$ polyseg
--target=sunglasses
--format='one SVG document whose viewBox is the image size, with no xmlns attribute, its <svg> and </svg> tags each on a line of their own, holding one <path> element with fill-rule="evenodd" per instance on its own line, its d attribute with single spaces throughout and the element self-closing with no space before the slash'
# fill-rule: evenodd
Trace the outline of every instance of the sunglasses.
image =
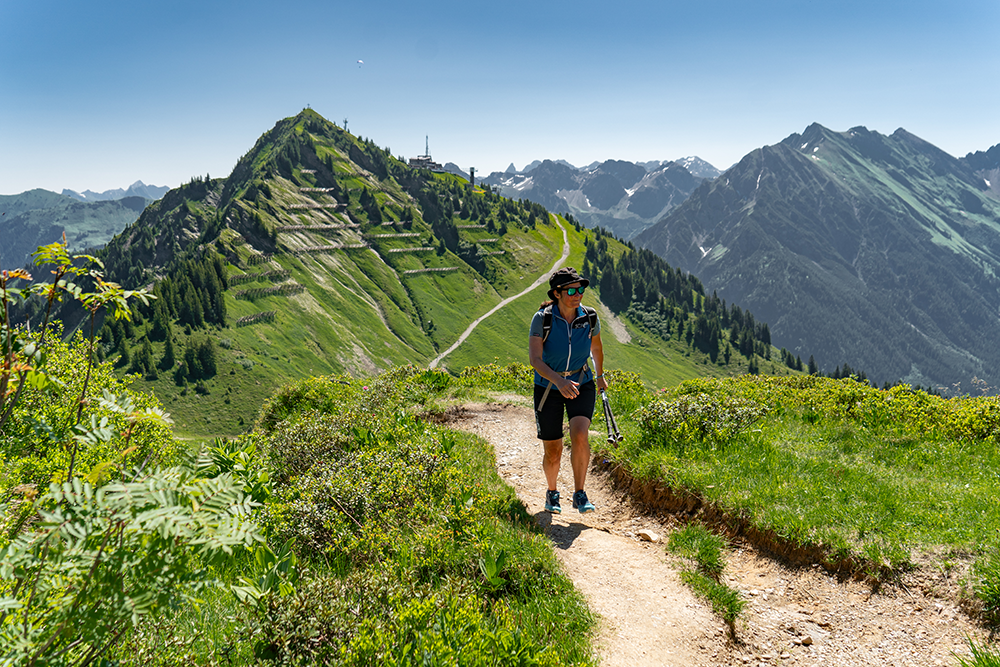
<svg viewBox="0 0 1000 667">
<path fill-rule="evenodd" d="M 569 296 L 573 296 L 578 294 L 581 295 L 585 293 L 586 287 L 580 287 L 576 288 L 571 288 L 559 290 Z"/>
</svg>

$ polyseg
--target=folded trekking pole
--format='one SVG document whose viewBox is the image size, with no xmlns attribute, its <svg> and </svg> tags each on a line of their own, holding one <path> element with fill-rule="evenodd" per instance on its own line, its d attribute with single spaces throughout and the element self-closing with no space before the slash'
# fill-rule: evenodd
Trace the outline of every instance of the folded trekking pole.
<svg viewBox="0 0 1000 667">
<path fill-rule="evenodd" d="M 603 389 L 600 391 L 603 405 L 604 415 L 608 430 L 608 443 L 615 446 L 624 439 L 618 429 L 606 392 Z"/>
</svg>

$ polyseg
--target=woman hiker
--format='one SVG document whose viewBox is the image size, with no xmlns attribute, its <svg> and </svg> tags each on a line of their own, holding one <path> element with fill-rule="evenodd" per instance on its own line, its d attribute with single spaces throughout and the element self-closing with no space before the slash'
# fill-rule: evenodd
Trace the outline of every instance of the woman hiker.
<svg viewBox="0 0 1000 667">
<path fill-rule="evenodd" d="M 538 438 L 543 442 L 544 450 L 542 467 L 548 484 L 545 505 L 547 512 L 561 513 L 557 482 L 563 446 L 563 414 L 568 415 L 571 445 L 571 458 L 575 487 L 572 505 L 582 513 L 594 511 L 595 507 L 588 499 L 584 489 L 590 458 L 588 434 L 598 391 L 607 388 L 603 370 L 604 359 L 598 318 L 594 309 L 581 306 L 582 297 L 589 282 L 569 266 L 555 271 L 549 278 L 548 301 L 543 303 L 532 319 L 529 332 L 529 361 L 535 370 L 534 403 Z M 593 356 L 595 368 L 592 372 L 587 360 Z"/>
</svg>

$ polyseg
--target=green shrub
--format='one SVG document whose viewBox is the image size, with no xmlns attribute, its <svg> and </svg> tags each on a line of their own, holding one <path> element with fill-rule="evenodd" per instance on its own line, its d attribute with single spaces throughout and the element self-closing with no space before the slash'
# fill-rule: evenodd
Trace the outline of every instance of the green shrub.
<svg viewBox="0 0 1000 667">
<path fill-rule="evenodd" d="M 338 412 L 344 402 L 351 399 L 357 390 L 349 378 L 328 376 L 312 378 L 280 388 L 265 402 L 260 411 L 254 426 L 255 429 L 270 430 L 294 413 L 299 413 L 314 410 L 330 413 Z"/>
<path fill-rule="evenodd" d="M 672 447 L 683 453 L 688 447 L 710 446 L 715 447 L 727 445 L 734 436 L 748 428 L 768 413 L 767 406 L 743 398 L 723 396 L 719 397 L 703 393 L 692 395 L 682 395 L 675 399 L 654 401 L 642 408 L 637 415 L 644 439 L 648 442 L 667 447 Z"/>
<path fill-rule="evenodd" d="M 98 657 L 142 618 L 168 612 L 181 600 L 214 582 L 204 566 L 262 538 L 247 518 L 251 504 L 229 474 L 210 479 L 197 476 L 191 467 L 178 467 L 151 475 L 140 481 L 112 484 L 99 488 L 78 479 L 52 487 L 36 503 L 40 521 L 34 529 L 18 535 L 0 554 L 0 650 L 17 663 L 55 665 L 85 664 Z"/>
<path fill-rule="evenodd" d="M 434 494 L 442 488 L 441 459 L 417 446 L 407 443 L 396 443 L 393 447 L 385 443 L 380 448 L 344 450 L 331 454 L 330 460 L 315 464 L 307 471 L 276 490 L 271 502 L 265 510 L 263 519 L 279 540 L 293 539 L 315 558 L 335 553 L 355 564 L 380 561 L 392 557 L 398 547 L 402 531 L 410 532 L 428 519 Z"/>
<path fill-rule="evenodd" d="M 496 364 L 491 364 L 475 367 L 467 367 L 460 373 L 459 380 L 464 386 L 486 386 L 494 390 L 529 391 L 533 382 L 534 370 L 528 365 L 517 363 L 511 363 L 504 366 Z"/>
</svg>

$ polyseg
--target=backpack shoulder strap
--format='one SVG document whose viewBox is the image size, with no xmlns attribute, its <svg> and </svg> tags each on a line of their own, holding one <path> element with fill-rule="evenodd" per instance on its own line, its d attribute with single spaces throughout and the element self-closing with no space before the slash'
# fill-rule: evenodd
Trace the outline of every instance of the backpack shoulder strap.
<svg viewBox="0 0 1000 667">
<path fill-rule="evenodd" d="M 590 337 L 592 338 L 595 331 L 598 322 L 598 318 L 596 309 L 586 306 L 582 306 L 588 318 L 590 326 Z"/>
<path fill-rule="evenodd" d="M 542 342 L 544 343 L 547 339 L 551 330 L 552 322 L 552 304 L 550 304 L 542 309 L 543 317 L 543 329 Z"/>
</svg>

